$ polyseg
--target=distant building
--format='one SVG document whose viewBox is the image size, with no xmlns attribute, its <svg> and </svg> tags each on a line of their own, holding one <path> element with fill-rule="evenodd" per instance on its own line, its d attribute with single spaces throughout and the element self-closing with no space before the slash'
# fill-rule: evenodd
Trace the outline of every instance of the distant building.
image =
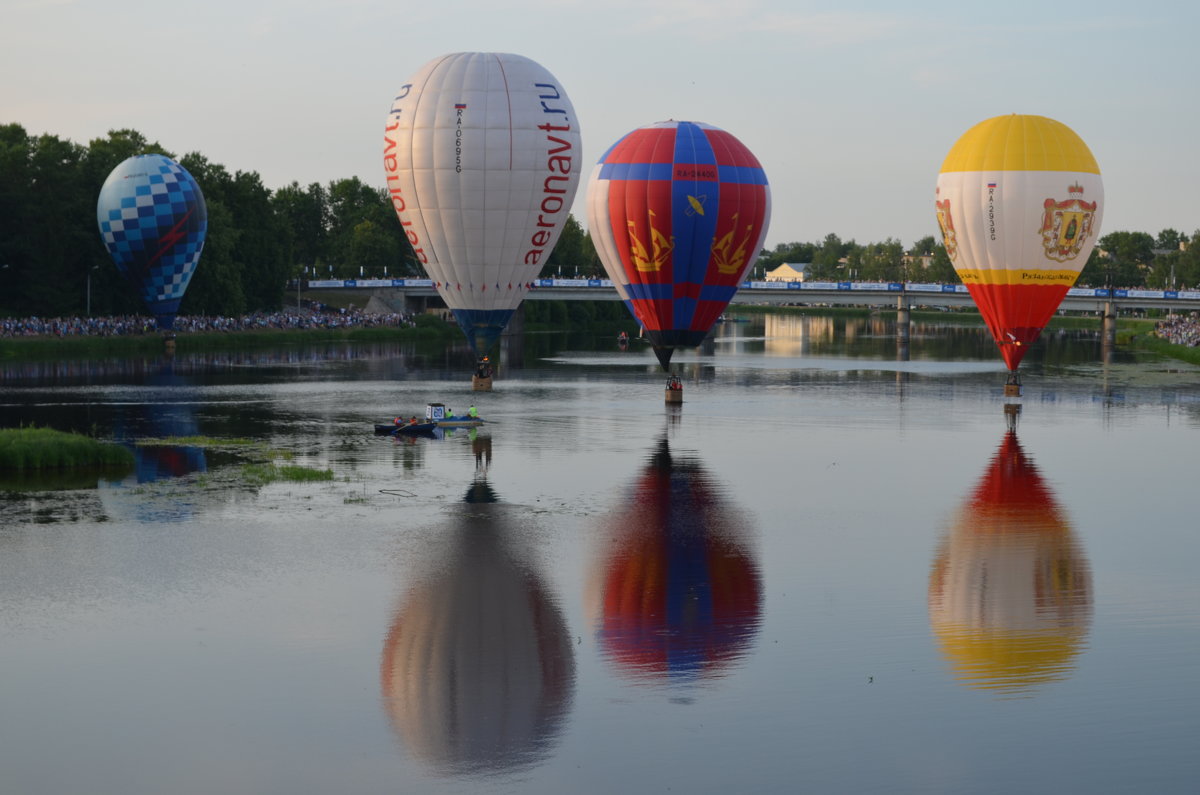
<svg viewBox="0 0 1200 795">
<path fill-rule="evenodd" d="M 785 263 L 772 270 L 765 273 L 765 280 L 769 282 L 775 281 L 780 282 L 801 282 L 805 281 L 805 272 L 811 263 L 797 263 L 793 264 Z"/>
</svg>

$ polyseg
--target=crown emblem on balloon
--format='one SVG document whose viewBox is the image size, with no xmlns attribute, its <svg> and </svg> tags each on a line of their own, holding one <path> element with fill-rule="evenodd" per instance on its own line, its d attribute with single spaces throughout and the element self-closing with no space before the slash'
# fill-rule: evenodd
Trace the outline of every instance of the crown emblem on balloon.
<svg viewBox="0 0 1200 795">
<path fill-rule="evenodd" d="M 1077 194 L 1083 195 L 1084 191 L 1084 187 L 1077 182 L 1068 187 L 1068 193 L 1072 195 Z"/>
<path fill-rule="evenodd" d="M 652 225 L 655 214 L 652 210 L 649 214 L 651 221 L 650 227 L 651 241 L 651 246 L 649 250 L 636 233 L 636 225 L 634 220 L 627 221 L 631 243 L 630 250 L 633 262 L 637 270 L 641 272 L 659 272 L 669 259 L 674 247 L 674 241 L 668 238 L 659 230 Z"/>
</svg>

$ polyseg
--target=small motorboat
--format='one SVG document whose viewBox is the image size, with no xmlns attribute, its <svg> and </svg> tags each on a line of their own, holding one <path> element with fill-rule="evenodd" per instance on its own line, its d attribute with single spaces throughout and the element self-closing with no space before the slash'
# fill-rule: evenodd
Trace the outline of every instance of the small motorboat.
<svg viewBox="0 0 1200 795">
<path fill-rule="evenodd" d="M 475 418 L 469 417 L 455 417 L 448 419 L 437 420 L 435 424 L 440 428 L 461 428 L 478 427 L 484 424 L 484 420 L 477 417 Z"/>
</svg>

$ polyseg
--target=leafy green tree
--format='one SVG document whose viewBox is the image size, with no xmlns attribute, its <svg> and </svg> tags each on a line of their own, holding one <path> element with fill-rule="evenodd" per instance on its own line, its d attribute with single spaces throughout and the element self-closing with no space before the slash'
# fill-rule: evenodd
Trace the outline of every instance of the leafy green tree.
<svg viewBox="0 0 1200 795">
<path fill-rule="evenodd" d="M 1143 285 L 1153 258 L 1154 239 L 1148 233 L 1117 231 L 1100 238 L 1076 282 L 1096 287 L 1106 287 L 1123 288 Z"/>
<path fill-rule="evenodd" d="M 916 281 L 924 281 L 933 283 L 952 284 L 962 283 L 949 257 L 943 244 L 937 242 L 932 251 L 933 256 L 930 265 L 921 277 L 912 279 Z"/>
<path fill-rule="evenodd" d="M 857 279 L 872 281 L 897 281 L 902 278 L 904 266 L 903 262 L 904 252 L 901 243 L 897 240 L 889 238 L 882 242 L 869 244 L 859 249 L 857 273 Z"/>
<path fill-rule="evenodd" d="M 572 214 L 568 214 L 558 240 L 539 273 L 539 277 L 548 278 L 560 272 L 565 276 L 574 277 L 587 277 L 595 274 L 590 268 L 591 260 L 585 246 L 588 241 L 581 225 Z"/>
<path fill-rule="evenodd" d="M 372 220 L 364 219 L 354 226 L 350 242 L 350 256 L 352 261 L 358 264 L 361 273 L 369 277 L 381 277 L 390 268 L 394 269 L 397 262 L 401 261 L 400 247 L 397 238 Z"/>
<path fill-rule="evenodd" d="M 839 275 L 839 260 L 847 254 L 847 244 L 843 243 L 838 235 L 830 233 L 825 238 L 821 244 L 813 253 L 812 264 L 807 278 L 814 280 L 825 280 L 836 279 Z"/>
<path fill-rule="evenodd" d="M 1174 251 L 1178 251 L 1182 243 L 1186 242 L 1186 237 L 1176 230 L 1168 228 L 1161 230 L 1155 242 L 1155 247 L 1159 249 L 1166 249 Z"/>
<path fill-rule="evenodd" d="M 296 181 L 274 192 L 271 202 L 274 212 L 284 225 L 289 261 L 297 274 L 304 269 L 311 273 L 323 261 L 328 241 L 330 214 L 327 191 L 318 183 L 313 183 L 302 189 Z"/>
</svg>

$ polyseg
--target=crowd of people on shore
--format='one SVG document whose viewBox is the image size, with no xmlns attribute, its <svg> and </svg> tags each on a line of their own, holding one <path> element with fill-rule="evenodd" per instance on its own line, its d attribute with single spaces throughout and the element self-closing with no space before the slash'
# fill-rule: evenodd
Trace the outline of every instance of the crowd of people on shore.
<svg viewBox="0 0 1200 795">
<path fill-rule="evenodd" d="M 413 316 L 407 313 L 370 313 L 356 308 L 338 309 L 314 302 L 306 306 L 272 312 L 257 312 L 237 317 L 209 316 L 177 316 L 174 325 L 175 331 L 185 333 L 269 330 L 300 330 L 380 327 L 409 327 L 414 325 Z M 155 332 L 157 327 L 154 318 L 138 315 L 100 317 L 0 318 L 0 337 L 40 337 L 98 336 L 103 337 L 137 335 Z"/>
<path fill-rule="evenodd" d="M 1193 312 L 1187 315 L 1171 315 L 1156 324 L 1156 335 L 1173 344 L 1194 347 L 1200 346 L 1200 313 Z"/>
</svg>

